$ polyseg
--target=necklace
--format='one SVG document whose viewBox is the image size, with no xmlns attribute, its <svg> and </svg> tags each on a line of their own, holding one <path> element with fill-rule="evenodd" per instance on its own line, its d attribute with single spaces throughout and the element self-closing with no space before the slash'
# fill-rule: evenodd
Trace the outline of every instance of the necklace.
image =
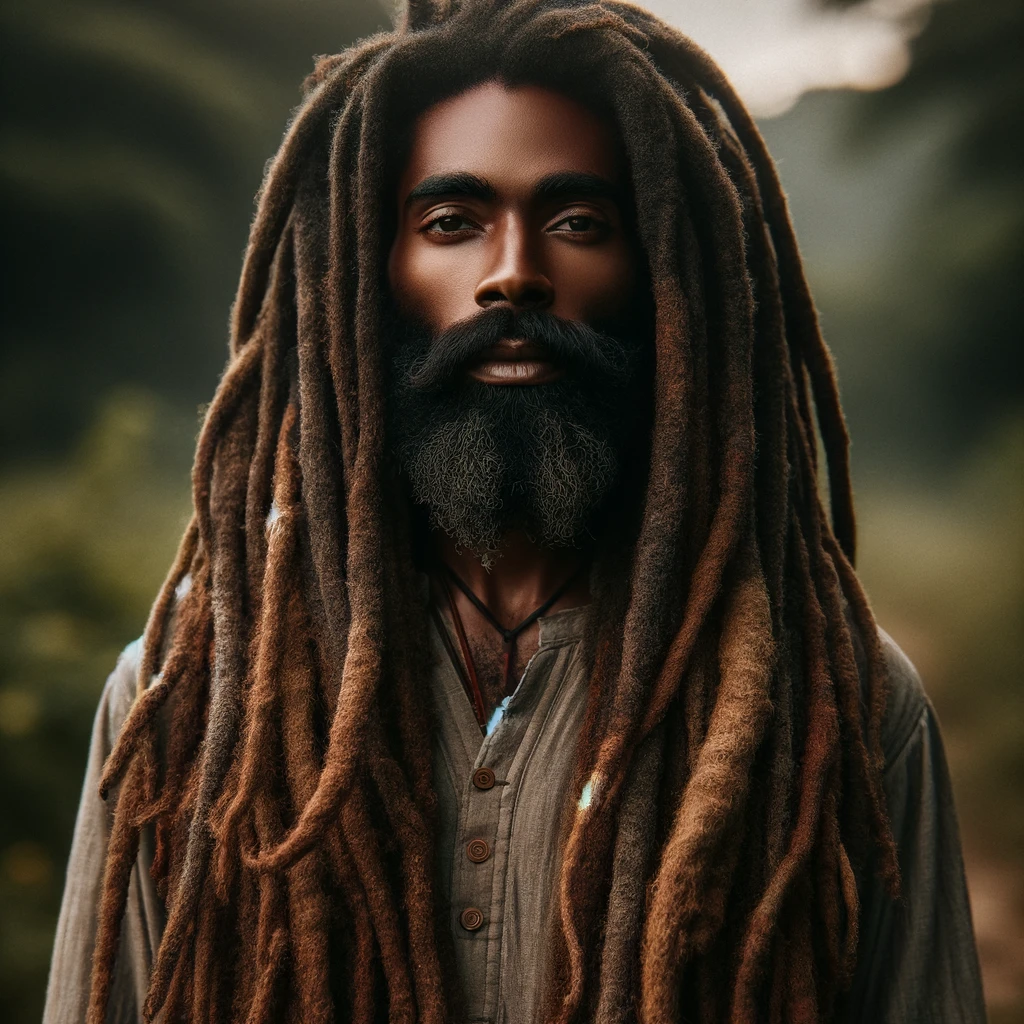
<svg viewBox="0 0 1024 1024">
<path fill-rule="evenodd" d="M 448 582 L 449 577 L 478 611 L 485 621 L 502 636 L 503 691 L 507 696 L 512 672 L 515 662 L 516 642 L 521 633 L 541 617 L 562 597 L 584 570 L 582 565 L 559 586 L 551 596 L 518 624 L 510 628 L 504 627 L 493 613 L 450 566 L 443 564 L 444 573 L 440 575 L 440 581 L 449 607 L 465 668 L 463 682 L 470 698 L 479 724 L 484 728 L 486 720 L 486 710 L 474 662 L 469 646 L 463 622 Z M 459 667 L 459 662 L 450 646 L 447 631 L 441 627 L 440 632 L 453 662 Z"/>
</svg>

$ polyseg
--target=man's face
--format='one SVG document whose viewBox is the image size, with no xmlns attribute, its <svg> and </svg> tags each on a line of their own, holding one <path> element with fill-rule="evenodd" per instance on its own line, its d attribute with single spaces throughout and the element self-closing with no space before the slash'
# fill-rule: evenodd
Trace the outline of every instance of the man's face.
<svg viewBox="0 0 1024 1024">
<path fill-rule="evenodd" d="M 438 333 L 484 309 L 502 305 L 524 310 L 544 310 L 564 319 L 599 326 L 620 317 L 633 296 L 637 276 L 635 247 L 624 223 L 622 190 L 626 187 L 622 154 L 610 127 L 575 100 L 536 86 L 509 88 L 490 81 L 428 109 L 415 123 L 409 157 L 398 187 L 398 227 L 388 263 L 390 290 L 402 314 Z M 476 379 L 496 384 L 538 384 L 556 369 L 530 358 L 516 368 L 516 345 L 508 344 L 499 354 L 510 359 L 495 359 L 472 369 Z"/>
<path fill-rule="evenodd" d="M 647 329 L 641 327 L 637 249 L 625 217 L 628 201 L 624 161 L 612 129 L 590 111 L 563 95 L 533 86 L 507 88 L 491 81 L 431 107 L 414 123 L 408 160 L 399 179 L 397 228 L 388 263 L 394 337 L 389 401 L 392 439 L 416 501 L 428 507 L 433 524 L 478 553 L 495 552 L 505 531 L 520 527 L 541 543 L 553 546 L 578 543 L 616 478 L 621 451 L 630 432 L 637 365 Z"/>
</svg>

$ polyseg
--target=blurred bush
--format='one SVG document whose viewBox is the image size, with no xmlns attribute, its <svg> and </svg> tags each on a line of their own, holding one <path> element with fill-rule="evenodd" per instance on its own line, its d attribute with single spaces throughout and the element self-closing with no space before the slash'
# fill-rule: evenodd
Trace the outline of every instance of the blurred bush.
<svg viewBox="0 0 1024 1024">
<path fill-rule="evenodd" d="M 0 84 L 5 100 L 0 129 L 0 210 L 6 230 L 0 235 L 0 298 L 6 323 L 0 359 L 0 430 L 4 438 L 3 459 L 30 458 L 64 449 L 90 421 L 106 390 L 116 383 L 139 383 L 180 402 L 206 401 L 224 357 L 224 327 L 264 161 L 274 152 L 315 53 L 335 51 L 386 22 L 384 8 L 371 0 L 217 0 L 160 0 L 142 5 L 125 0 L 5 0 L 0 9 Z"/>
<path fill-rule="evenodd" d="M 63 884 L 63 866 L 73 825 L 87 742 L 99 688 L 127 640 L 138 634 L 188 517 L 187 456 L 195 430 L 194 421 L 153 394 L 138 390 L 113 393 L 70 455 L 58 463 L 21 467 L 0 477 L 0 781 L 6 800 L 0 823 L 0 1018 L 10 1022 L 38 1019 L 56 913 Z"/>
</svg>

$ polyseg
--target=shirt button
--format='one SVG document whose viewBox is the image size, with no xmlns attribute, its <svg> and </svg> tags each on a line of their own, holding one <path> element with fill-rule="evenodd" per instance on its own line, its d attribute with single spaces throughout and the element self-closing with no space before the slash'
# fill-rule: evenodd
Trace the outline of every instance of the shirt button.
<svg viewBox="0 0 1024 1024">
<path fill-rule="evenodd" d="M 468 931 L 476 931 L 481 927 L 484 921 L 483 914 L 478 908 L 472 907 L 467 907 L 461 912 L 459 920 L 462 927 Z"/>
<path fill-rule="evenodd" d="M 467 845 L 466 850 L 469 860 L 475 863 L 481 863 L 487 860 L 490 855 L 490 848 L 488 843 L 482 839 L 473 839 Z"/>
<path fill-rule="evenodd" d="M 481 767 L 474 772 L 472 781 L 475 787 L 480 790 L 490 790 L 495 784 L 495 775 L 492 769 L 485 767 Z"/>
</svg>

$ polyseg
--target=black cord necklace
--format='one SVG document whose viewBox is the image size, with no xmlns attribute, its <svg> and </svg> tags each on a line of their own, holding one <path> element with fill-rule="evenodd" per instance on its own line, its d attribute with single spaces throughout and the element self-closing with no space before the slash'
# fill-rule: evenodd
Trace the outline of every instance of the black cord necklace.
<svg viewBox="0 0 1024 1024">
<path fill-rule="evenodd" d="M 516 642 L 520 634 L 546 613 L 567 591 L 571 585 L 577 581 L 586 566 L 581 565 L 549 598 L 513 628 L 505 628 L 484 602 L 480 600 L 472 590 L 449 565 L 444 564 L 444 568 L 451 579 L 488 623 L 501 635 L 503 643 L 503 693 L 508 694 L 511 674 L 515 661 Z M 478 712 L 478 719 L 482 709 L 475 667 L 465 636 L 465 629 L 449 589 L 445 586 L 451 610 L 470 681 L 475 685 L 470 695 Z"/>
</svg>

